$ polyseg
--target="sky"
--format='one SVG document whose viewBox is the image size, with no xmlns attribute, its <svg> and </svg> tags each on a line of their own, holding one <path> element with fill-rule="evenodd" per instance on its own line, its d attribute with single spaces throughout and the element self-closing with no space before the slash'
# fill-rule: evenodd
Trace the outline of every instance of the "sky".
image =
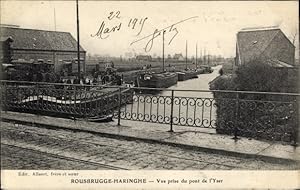
<svg viewBox="0 0 300 190">
<path fill-rule="evenodd" d="M 298 1 L 263 1 L 259 2 L 251 1 L 161 1 L 79 1 L 80 41 L 81 46 L 90 54 L 95 54 L 117 56 L 131 56 L 135 54 L 139 54 L 157 56 L 161 56 L 163 47 L 163 36 L 161 30 L 165 28 L 164 40 L 164 44 L 165 55 L 179 53 L 186 54 L 186 45 L 188 57 L 196 56 L 196 44 L 198 48 L 197 55 L 206 54 L 220 55 L 226 57 L 235 56 L 236 35 L 239 30 L 246 27 L 255 27 L 278 26 L 290 40 L 299 31 L 298 8 Z M 77 35 L 76 30 L 76 1 L 11 1 L 1 1 L 1 24 L 9 24 L 18 25 L 22 28 L 29 28 L 45 30 L 70 32 L 76 40 Z M 298 51 L 299 44 L 298 40 L 296 40 L 296 46 Z M 295 38 L 299 40 L 299 35 Z"/>
</svg>

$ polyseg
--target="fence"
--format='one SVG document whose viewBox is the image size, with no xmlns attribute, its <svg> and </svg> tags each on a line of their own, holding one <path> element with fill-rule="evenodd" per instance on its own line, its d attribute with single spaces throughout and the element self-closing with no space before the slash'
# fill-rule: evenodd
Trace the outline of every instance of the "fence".
<svg viewBox="0 0 300 190">
<path fill-rule="evenodd" d="M 234 138 L 241 136 L 264 139 L 292 142 L 296 145 L 299 126 L 299 94 L 233 91 L 183 90 L 139 88 L 131 88 L 123 86 L 103 86 L 83 85 L 27 82 L 7 81 L 1 81 L 2 103 L 3 109 L 7 110 L 51 114 L 56 114 L 60 116 L 89 118 L 110 115 L 117 119 L 119 125 L 122 119 L 136 121 L 166 124 L 170 125 L 170 131 L 173 131 L 174 125 L 215 129 L 219 133 L 234 135 Z"/>
<path fill-rule="evenodd" d="M 133 93 L 129 93 L 130 89 L 123 89 L 121 93 L 119 88 L 115 87 L 94 86 L 88 85 L 59 84 L 55 83 L 43 83 L 7 81 L 1 81 L 2 103 L 3 109 L 8 110 L 42 113 L 70 117 L 76 117 L 87 118 L 107 115 L 114 114 L 114 111 L 122 104 L 127 103 L 123 101 L 118 101 L 120 93 L 131 95 Z"/>
</svg>

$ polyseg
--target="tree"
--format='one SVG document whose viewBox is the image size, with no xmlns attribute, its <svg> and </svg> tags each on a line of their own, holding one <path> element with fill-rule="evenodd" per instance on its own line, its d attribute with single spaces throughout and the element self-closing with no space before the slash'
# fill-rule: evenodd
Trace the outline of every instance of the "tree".
<svg viewBox="0 0 300 190">
<path fill-rule="evenodd" d="M 7 64 L 11 63 L 12 57 L 11 43 L 13 42 L 12 38 L 8 38 L 8 39 L 2 42 L 1 45 L 3 47 L 1 47 L 3 58 L 3 60 L 0 60 L 4 63 L 8 63 Z"/>
<path fill-rule="evenodd" d="M 223 71 L 222 67 L 219 71 L 219 73 L 222 77 L 223 73 Z"/>
<path fill-rule="evenodd" d="M 295 45 L 296 47 L 295 40 L 296 42 L 296 38 L 298 34 L 298 29 L 296 25 L 293 29 L 293 30 L 290 35 L 290 40 L 292 41 L 293 45 Z"/>
</svg>

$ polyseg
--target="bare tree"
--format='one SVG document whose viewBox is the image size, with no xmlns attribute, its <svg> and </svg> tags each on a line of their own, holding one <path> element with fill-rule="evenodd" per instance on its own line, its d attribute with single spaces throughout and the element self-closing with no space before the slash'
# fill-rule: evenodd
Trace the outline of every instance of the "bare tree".
<svg viewBox="0 0 300 190">
<path fill-rule="evenodd" d="M 295 26 L 292 32 L 291 31 L 291 35 L 290 36 L 292 37 L 290 37 L 292 41 L 293 45 L 297 45 L 295 44 L 296 38 L 298 35 L 298 30 L 296 26 Z"/>
</svg>

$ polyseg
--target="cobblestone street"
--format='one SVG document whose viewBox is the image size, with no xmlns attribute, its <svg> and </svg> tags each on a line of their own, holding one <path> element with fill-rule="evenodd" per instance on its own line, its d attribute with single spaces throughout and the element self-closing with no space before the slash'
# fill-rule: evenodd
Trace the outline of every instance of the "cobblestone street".
<svg viewBox="0 0 300 190">
<path fill-rule="evenodd" d="M 300 167 L 294 162 L 283 161 L 280 163 L 270 160 L 266 160 L 250 158 L 245 158 L 230 156 L 219 154 L 208 153 L 155 143 L 148 143 L 141 141 L 132 141 L 121 139 L 109 138 L 83 132 L 74 132 L 70 130 L 55 130 L 3 122 L 1 124 L 1 163 L 2 169 L 162 169 L 185 170 L 225 170 L 240 169 L 244 170 L 251 169 L 259 170 L 276 169 L 296 169 Z"/>
<path fill-rule="evenodd" d="M 1 165 L 6 167 L 3 168 L 9 167 L 13 166 L 14 168 L 21 169 L 30 169 L 32 168 L 37 169 L 46 170 L 50 168 L 56 168 L 58 169 L 63 168 L 67 168 L 73 170 L 78 170 L 82 169 L 89 170 L 93 169 L 98 170 L 116 169 L 116 168 L 90 162 L 84 162 L 84 161 L 56 155 L 35 150 L 3 144 L 1 146 L 1 154 L 3 158 Z M 34 166 L 33 163 L 31 163 L 34 162 Z"/>
</svg>

